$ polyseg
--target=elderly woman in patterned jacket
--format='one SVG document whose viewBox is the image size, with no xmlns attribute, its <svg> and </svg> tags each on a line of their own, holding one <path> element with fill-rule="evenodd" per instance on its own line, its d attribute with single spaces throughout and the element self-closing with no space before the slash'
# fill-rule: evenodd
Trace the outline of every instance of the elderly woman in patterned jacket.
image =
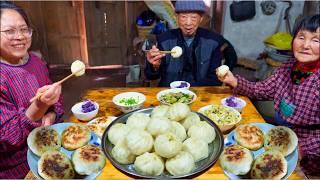
<svg viewBox="0 0 320 180">
<path fill-rule="evenodd" d="M 201 0 L 194 1 L 178 0 L 175 5 L 175 10 L 179 28 L 168 31 L 157 36 L 157 47 L 153 46 L 151 50 L 146 54 L 147 58 L 145 70 L 146 78 L 150 80 L 160 79 L 159 86 L 164 86 L 168 87 L 172 81 L 182 80 L 187 81 L 193 86 L 222 85 L 215 74 L 215 69 L 221 65 L 223 53 L 226 60 L 226 64 L 231 68 L 236 64 L 237 58 L 236 52 L 230 43 L 221 35 L 216 33 L 199 27 L 207 8 L 204 2 Z M 169 51 L 176 46 L 182 47 L 183 54 L 179 57 L 173 57 L 168 54 L 161 53 L 161 50 Z"/>
<path fill-rule="evenodd" d="M 47 67 L 43 61 L 32 53 L 27 53 L 31 44 L 32 30 L 26 13 L 20 8 L 10 2 L 0 1 L 0 67 L 1 71 L 0 86 L 0 173 L 0 179 L 19 179 L 24 178 L 29 171 L 27 160 L 27 136 L 34 128 L 43 125 L 50 125 L 57 121 L 61 120 L 63 112 L 62 104 L 59 100 L 61 93 L 61 86 L 56 84 L 51 84 Z M 31 103 L 28 101 L 38 92 L 45 92 L 40 98 Z"/>
<path fill-rule="evenodd" d="M 250 82 L 237 75 L 235 77 L 230 71 L 223 77 L 219 77 L 220 80 L 234 88 L 234 92 L 240 94 L 249 96 L 251 98 L 263 100 L 274 100 L 274 107 L 276 112 L 275 121 L 280 125 L 284 125 L 293 129 L 296 133 L 299 139 L 299 147 L 301 159 L 300 164 L 306 173 L 312 175 L 320 175 L 320 87 L 320 15 L 319 14 L 308 17 L 305 17 L 301 22 L 297 24 L 294 30 L 294 35 L 292 45 L 292 49 L 294 58 L 285 63 L 274 72 L 270 77 L 263 81 L 259 82 Z"/>
</svg>

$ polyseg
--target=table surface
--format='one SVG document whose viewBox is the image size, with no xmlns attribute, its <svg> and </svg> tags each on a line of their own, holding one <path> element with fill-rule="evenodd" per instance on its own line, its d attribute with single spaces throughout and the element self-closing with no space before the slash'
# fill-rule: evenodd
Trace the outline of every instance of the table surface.
<svg viewBox="0 0 320 180">
<path fill-rule="evenodd" d="M 97 102 L 100 106 L 99 111 L 97 117 L 104 116 L 119 116 L 124 114 L 116 108 L 112 101 L 113 96 L 120 93 L 125 92 L 138 92 L 142 93 L 146 96 L 146 100 L 143 106 L 145 108 L 159 105 L 159 102 L 156 97 L 156 94 L 160 91 L 167 88 L 149 87 L 143 87 L 139 88 L 108 88 L 90 89 L 85 92 L 81 98 L 82 99 L 89 99 Z M 219 87 L 191 87 L 190 90 L 194 92 L 197 96 L 196 101 L 189 106 L 193 111 L 197 111 L 201 107 L 211 104 L 220 104 L 220 100 L 231 95 L 232 91 L 227 86 L 223 86 Z M 263 118 L 255 108 L 251 101 L 245 96 L 241 96 L 239 97 L 245 100 L 247 104 L 241 113 L 242 117 L 240 124 L 243 124 L 255 122 L 265 122 Z M 115 168 L 111 164 L 107 159 L 106 165 L 103 170 L 101 174 L 96 179 L 128 179 L 129 177 L 123 174 Z M 218 162 L 206 172 L 195 179 L 229 179 L 224 174 Z M 298 169 L 301 169 L 298 166 L 289 178 L 290 179 L 305 179 L 304 174 Z M 25 179 L 34 179 L 35 177 L 30 170 Z M 64 121 L 79 122 L 73 115 L 69 119 Z"/>
</svg>

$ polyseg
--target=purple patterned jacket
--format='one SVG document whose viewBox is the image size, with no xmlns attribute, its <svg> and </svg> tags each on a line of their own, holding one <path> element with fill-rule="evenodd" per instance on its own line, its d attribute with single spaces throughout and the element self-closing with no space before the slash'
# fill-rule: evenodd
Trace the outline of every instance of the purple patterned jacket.
<svg viewBox="0 0 320 180">
<path fill-rule="evenodd" d="M 309 174 L 320 174 L 320 70 L 310 76 L 299 85 L 293 84 L 290 77 L 292 67 L 295 61 L 293 58 L 291 60 L 279 67 L 270 77 L 263 81 L 257 82 L 250 82 L 237 75 L 238 83 L 237 87 L 234 89 L 234 93 L 245 95 L 253 99 L 266 100 L 273 100 L 275 111 L 279 113 L 282 119 L 291 124 L 299 139 L 299 147 L 302 158 L 300 163 L 305 172 Z"/>
<path fill-rule="evenodd" d="M 26 64 L 19 66 L 11 66 L 6 64 L 0 63 L 0 179 L 17 179 L 23 178 L 29 171 L 27 160 L 27 152 L 28 148 L 27 143 L 27 136 L 34 128 L 40 126 L 42 122 L 33 122 L 25 116 L 25 112 L 30 104 L 29 100 L 36 94 L 37 89 L 45 85 L 52 83 L 49 78 L 49 72 L 44 62 L 36 56 L 31 53 L 29 59 Z M 64 111 L 61 102 L 61 97 L 59 101 L 50 109 L 56 112 L 59 121 Z"/>
</svg>

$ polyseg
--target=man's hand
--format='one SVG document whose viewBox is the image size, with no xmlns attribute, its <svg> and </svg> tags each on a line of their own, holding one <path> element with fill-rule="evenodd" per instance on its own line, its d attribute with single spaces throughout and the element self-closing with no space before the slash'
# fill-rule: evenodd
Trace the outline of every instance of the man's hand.
<svg viewBox="0 0 320 180">
<path fill-rule="evenodd" d="M 154 45 L 153 44 L 152 49 L 149 50 L 146 55 L 147 57 L 148 62 L 152 64 L 154 68 L 155 69 L 157 70 L 160 66 L 161 62 L 161 58 L 165 56 L 165 54 L 160 52 L 160 50 Z"/>
</svg>

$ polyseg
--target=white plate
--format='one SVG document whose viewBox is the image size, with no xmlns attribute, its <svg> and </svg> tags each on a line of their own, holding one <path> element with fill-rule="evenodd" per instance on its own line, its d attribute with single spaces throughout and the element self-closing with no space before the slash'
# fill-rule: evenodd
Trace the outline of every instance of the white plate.
<svg viewBox="0 0 320 180">
<path fill-rule="evenodd" d="M 287 164 L 288 168 L 287 169 L 287 173 L 285 177 L 281 179 L 288 179 L 288 178 L 292 173 L 295 169 L 298 161 L 298 152 L 297 147 L 292 153 L 285 157 L 286 161 L 287 159 Z M 265 134 L 272 128 L 276 126 L 266 123 L 250 123 L 250 125 L 254 125 L 260 128 L 263 132 Z M 233 131 L 229 133 L 225 139 L 224 143 L 225 147 L 230 145 L 233 144 L 237 144 L 234 137 L 235 131 L 234 129 Z M 251 178 L 246 176 L 235 175 L 229 172 L 225 171 L 223 172 L 231 179 L 244 179 Z M 255 151 L 251 151 L 253 155 L 254 159 L 262 153 L 266 151 L 265 150 L 264 147 L 261 148 Z"/>
<path fill-rule="evenodd" d="M 190 104 L 194 102 L 197 98 L 197 95 L 193 92 L 187 89 L 179 88 L 174 88 L 172 89 L 166 89 L 159 92 L 158 92 L 156 96 L 158 100 L 163 104 L 169 105 L 171 104 L 161 101 L 160 101 L 160 97 L 163 95 L 170 93 L 178 93 L 180 92 L 185 94 L 192 95 L 193 97 L 193 99 L 188 103 L 185 104 Z"/>
<path fill-rule="evenodd" d="M 28 148 L 27 155 L 27 161 L 31 171 L 32 171 L 35 176 L 39 179 L 43 179 L 38 173 L 38 160 L 41 158 L 36 155 L 29 149 Z M 64 129 L 75 123 L 58 123 L 50 126 L 57 131 L 61 138 L 61 135 Z M 91 137 L 89 143 L 90 144 L 94 144 L 100 147 L 101 145 L 101 140 L 93 133 L 91 133 Z M 94 179 L 102 172 L 100 171 L 101 172 L 90 174 L 92 175 L 85 176 L 76 174 L 75 179 Z M 60 153 L 61 152 L 68 156 L 70 160 L 74 151 L 70 151 L 65 149 L 66 148 L 61 147 L 60 149 Z"/>
<path fill-rule="evenodd" d="M 108 116 L 106 117 L 108 120 L 108 124 L 105 126 L 103 126 L 97 123 L 97 119 L 101 118 L 103 117 L 98 117 L 88 122 L 87 125 L 93 124 L 97 124 L 96 125 L 101 127 L 105 129 L 118 117 L 112 116 Z M 97 134 L 96 134 L 98 138 L 99 138 L 101 139 L 103 134 L 103 132 L 101 136 L 100 136 Z M 91 130 L 91 132 L 95 133 L 95 132 Z"/>
</svg>

